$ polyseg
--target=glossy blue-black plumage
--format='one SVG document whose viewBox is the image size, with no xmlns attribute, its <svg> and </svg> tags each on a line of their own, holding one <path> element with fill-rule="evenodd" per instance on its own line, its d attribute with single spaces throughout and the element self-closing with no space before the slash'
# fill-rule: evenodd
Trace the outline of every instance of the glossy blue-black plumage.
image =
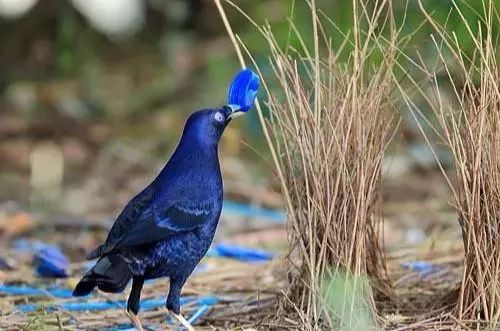
<svg viewBox="0 0 500 331">
<path fill-rule="evenodd" d="M 178 314 L 180 309 L 179 302 L 181 290 L 185 282 L 209 247 L 215 233 L 222 207 L 223 187 L 218 157 L 218 144 L 224 130 L 230 119 L 231 108 L 224 107 L 217 109 L 208 109 L 195 112 L 187 121 L 180 141 L 170 160 L 155 179 L 143 190 L 129 202 L 117 218 L 108 235 L 106 242 L 91 253 L 91 258 L 99 257 L 96 266 L 85 275 L 75 290 L 75 295 L 86 295 L 95 285 L 104 290 L 115 291 L 123 290 L 123 283 L 133 277 L 134 284 L 129 301 L 129 307 L 132 299 L 132 310 L 138 310 L 139 295 L 143 280 L 161 277 L 170 277 L 170 291 L 167 301 L 167 307 Z M 119 275 L 112 274 L 114 266 L 122 270 Z M 123 276 L 123 268 L 131 271 L 128 277 Z"/>
</svg>

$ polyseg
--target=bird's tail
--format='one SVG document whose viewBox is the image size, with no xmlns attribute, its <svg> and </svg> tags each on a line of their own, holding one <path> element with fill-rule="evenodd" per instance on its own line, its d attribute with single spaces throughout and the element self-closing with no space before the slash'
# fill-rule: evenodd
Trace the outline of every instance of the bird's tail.
<svg viewBox="0 0 500 331">
<path fill-rule="evenodd" d="M 101 258 L 90 271 L 89 270 L 76 286 L 73 292 L 73 296 L 83 296 L 87 295 L 96 287 L 105 292 L 114 293 L 122 292 L 127 285 L 129 281 L 133 276 L 127 262 L 119 255 L 113 254 Z"/>
</svg>

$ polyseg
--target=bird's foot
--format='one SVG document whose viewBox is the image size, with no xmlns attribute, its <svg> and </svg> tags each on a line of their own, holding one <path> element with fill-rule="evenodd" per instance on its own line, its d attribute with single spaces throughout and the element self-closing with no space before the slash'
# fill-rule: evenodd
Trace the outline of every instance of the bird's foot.
<svg viewBox="0 0 500 331">
<path fill-rule="evenodd" d="M 130 311 L 126 311 L 127 316 L 128 316 L 134 325 L 137 330 L 138 331 L 144 331 L 143 327 L 142 326 L 141 322 L 138 316 L 132 312 Z"/>
<path fill-rule="evenodd" d="M 188 331 L 195 331 L 194 327 L 184 318 L 182 314 L 177 314 L 170 310 L 168 310 L 169 314 L 170 314 L 178 320 L 181 325 L 185 327 Z"/>
</svg>

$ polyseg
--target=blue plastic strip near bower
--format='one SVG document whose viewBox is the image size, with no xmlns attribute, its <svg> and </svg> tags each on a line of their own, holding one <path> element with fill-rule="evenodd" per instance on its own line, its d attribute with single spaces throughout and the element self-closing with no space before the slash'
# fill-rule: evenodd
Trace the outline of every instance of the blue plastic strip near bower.
<svg viewBox="0 0 500 331">
<path fill-rule="evenodd" d="M 271 260 L 273 258 L 273 254 L 265 250 L 223 243 L 219 243 L 211 247 L 207 253 L 207 256 L 229 258 L 238 260 L 244 262 L 255 262 L 259 263 Z"/>
<path fill-rule="evenodd" d="M 236 214 L 243 217 L 254 218 L 264 218 L 279 224 L 284 224 L 286 221 L 286 214 L 283 210 L 265 208 L 237 202 L 229 200 L 224 200 L 223 207 L 223 213 Z"/>
<path fill-rule="evenodd" d="M 421 277 L 427 276 L 440 270 L 440 266 L 437 265 L 430 262 L 424 261 L 413 261 L 411 262 L 402 262 L 401 265 L 404 268 L 408 270 L 417 272 Z"/>
</svg>

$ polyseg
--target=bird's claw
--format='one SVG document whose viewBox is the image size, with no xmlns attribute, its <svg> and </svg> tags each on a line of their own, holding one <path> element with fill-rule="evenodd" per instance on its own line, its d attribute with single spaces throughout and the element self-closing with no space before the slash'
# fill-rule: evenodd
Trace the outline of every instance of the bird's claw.
<svg viewBox="0 0 500 331">
<path fill-rule="evenodd" d="M 194 327 L 184 318 L 182 314 L 177 314 L 171 310 L 168 310 L 169 314 L 176 318 L 182 326 L 183 326 L 189 331 L 195 331 Z"/>
<path fill-rule="evenodd" d="M 142 326 L 141 322 L 138 316 L 132 312 L 131 312 L 127 310 L 126 309 L 126 313 L 127 315 L 130 319 L 134 325 L 137 330 L 138 331 L 144 331 L 144 330 Z"/>
</svg>

